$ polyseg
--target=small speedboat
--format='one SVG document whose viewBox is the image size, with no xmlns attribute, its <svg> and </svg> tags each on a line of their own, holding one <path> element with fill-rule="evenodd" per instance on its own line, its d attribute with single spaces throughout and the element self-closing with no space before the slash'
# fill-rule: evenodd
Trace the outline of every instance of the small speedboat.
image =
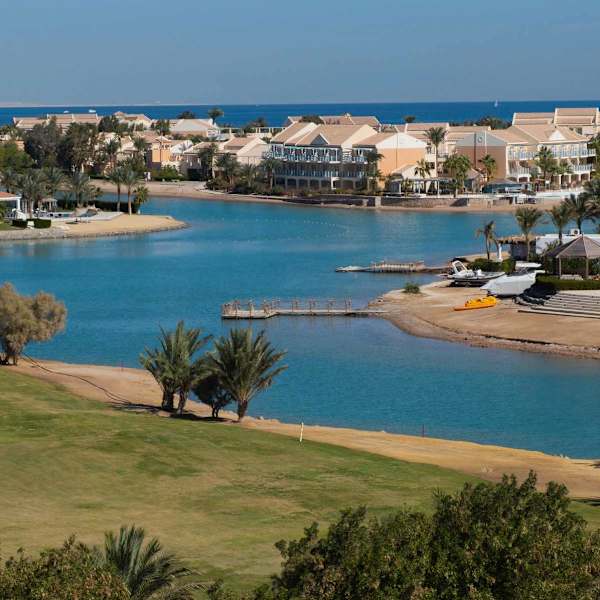
<svg viewBox="0 0 600 600">
<path fill-rule="evenodd" d="M 480 297 L 476 298 L 468 299 L 463 306 L 453 308 L 456 311 L 460 311 L 473 310 L 494 307 L 497 303 L 497 299 L 493 296 L 489 296 L 485 297 Z"/>
<path fill-rule="evenodd" d="M 539 267 L 543 266 L 539 263 L 527 262 L 516 262 L 516 271 L 514 274 L 504 275 L 496 279 L 492 280 L 481 288 L 494 296 L 509 297 L 518 296 L 535 284 L 537 274 L 545 272 Z"/>
<path fill-rule="evenodd" d="M 365 269 L 366 268 L 360 266 L 350 265 L 351 266 L 339 267 L 334 270 L 337 272 L 355 272 L 364 271 Z"/>
<path fill-rule="evenodd" d="M 451 262 L 452 272 L 446 276 L 455 286 L 466 286 L 479 287 L 500 276 L 504 275 L 504 271 L 494 272 L 485 272 L 479 269 L 475 270 L 467 268 L 461 261 L 456 260 Z"/>
</svg>

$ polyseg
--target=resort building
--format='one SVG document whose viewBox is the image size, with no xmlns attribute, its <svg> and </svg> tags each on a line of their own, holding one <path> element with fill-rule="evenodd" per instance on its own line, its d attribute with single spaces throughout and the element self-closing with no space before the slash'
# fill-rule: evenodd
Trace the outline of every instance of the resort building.
<svg viewBox="0 0 600 600">
<path fill-rule="evenodd" d="M 243 137 L 233 137 L 225 141 L 201 142 L 190 147 L 183 153 L 182 159 L 180 165 L 181 172 L 187 175 L 191 172 L 202 170 L 204 166 L 202 163 L 202 152 L 213 144 L 216 150 L 215 163 L 220 155 L 228 154 L 234 156 L 240 165 L 252 165 L 256 166 L 260 165 L 269 146 L 266 142 L 259 137 L 251 136 L 245 136 Z"/>
<path fill-rule="evenodd" d="M 600 110 L 596 107 L 594 108 L 557 108 L 552 112 L 524 113 L 514 113 L 513 117 L 512 124 L 516 126 L 529 125 L 540 125 L 563 126 L 568 128 L 582 135 L 590 137 L 597 135 L 600 131 Z"/>
<path fill-rule="evenodd" d="M 154 121 L 149 117 L 143 114 L 135 114 L 125 113 L 121 111 L 116 111 L 114 115 L 120 123 L 130 126 L 132 126 L 137 129 L 150 129 Z"/>
<path fill-rule="evenodd" d="M 66 130 L 72 123 L 98 125 L 101 118 L 96 112 L 93 113 L 65 113 L 53 114 L 49 113 L 44 116 L 34 117 L 13 117 L 13 124 L 19 129 L 23 131 L 29 131 L 37 124 L 47 125 L 51 119 L 55 119 L 57 124 L 62 130 Z"/>
<path fill-rule="evenodd" d="M 399 131 L 379 132 L 368 124 L 344 124 L 318 125 L 314 123 L 297 121 L 271 139 L 268 156 L 279 160 L 281 165 L 276 178 L 278 184 L 294 189 L 304 188 L 321 189 L 356 189 L 364 185 L 367 178 L 370 158 L 375 157 L 376 169 L 382 179 L 392 175 L 403 176 L 414 171 L 417 162 L 425 157 L 426 143 Z"/>
<path fill-rule="evenodd" d="M 322 123 L 326 125 L 368 125 L 377 130 L 382 126 L 376 116 L 354 116 L 349 113 L 347 113 L 340 115 L 320 115 L 318 116 Z M 302 121 L 303 116 L 288 116 L 284 124 L 284 128 Z"/>
<path fill-rule="evenodd" d="M 173 167 L 179 170 L 186 151 L 194 145 L 190 140 L 174 140 L 165 136 L 159 136 L 154 140 L 147 144 L 146 158 L 147 164 L 149 170 L 157 170 L 166 167 Z"/>
<path fill-rule="evenodd" d="M 565 174 L 553 175 L 549 183 L 563 187 L 575 187 L 590 179 L 594 166 L 595 151 L 587 147 L 587 137 L 577 133 L 568 127 L 539 124 L 531 125 L 512 126 L 507 129 L 483 131 L 468 134 L 456 143 L 456 151 L 468 157 L 472 165 L 481 168 L 481 159 L 488 154 L 495 159 L 497 167 L 495 178 L 508 179 L 524 183 L 530 182 L 532 178 L 532 169 L 536 168 L 535 161 L 541 148 L 546 147 L 551 151 L 555 159 L 568 168 Z M 538 176 L 542 175 L 537 168 Z"/>
<path fill-rule="evenodd" d="M 8 192 L 0 191 L 0 203 L 9 209 L 17 209 L 19 212 L 21 209 L 21 196 L 19 195 Z"/>
<path fill-rule="evenodd" d="M 177 119 L 170 121 L 170 134 L 173 135 L 192 137 L 216 138 L 220 133 L 220 129 L 214 122 L 212 119 Z"/>
</svg>

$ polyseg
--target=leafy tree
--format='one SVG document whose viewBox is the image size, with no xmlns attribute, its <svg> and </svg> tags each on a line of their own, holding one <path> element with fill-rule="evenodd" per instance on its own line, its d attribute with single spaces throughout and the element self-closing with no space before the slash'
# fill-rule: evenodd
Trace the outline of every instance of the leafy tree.
<svg viewBox="0 0 600 600">
<path fill-rule="evenodd" d="M 578 229 L 583 232 L 582 227 L 585 220 L 593 218 L 596 213 L 596 208 L 589 195 L 585 192 L 578 195 L 572 194 L 562 202 L 568 210 L 571 218 L 575 220 Z"/>
<path fill-rule="evenodd" d="M 62 132 L 60 128 L 57 124 L 55 118 L 51 118 L 48 123 L 35 125 L 32 129 L 24 134 L 24 147 L 25 151 L 33 160 L 39 168 L 50 166 L 56 166 L 59 148 L 62 137 Z"/>
<path fill-rule="evenodd" d="M 13 141 L 7 141 L 9 142 L 0 143 L 0 171 L 7 169 L 11 169 L 18 173 L 22 173 L 32 166 L 33 162 L 30 156 L 18 148 L 17 144 Z"/>
<path fill-rule="evenodd" d="M 464 187 L 465 183 L 471 164 L 467 156 L 455 153 L 448 157 L 444 164 L 445 171 L 452 177 L 454 185 L 454 193 L 455 197 Z"/>
<path fill-rule="evenodd" d="M 0 181 L 4 186 L 9 193 L 16 193 L 20 186 L 21 181 L 21 177 L 18 171 L 17 171 L 11 167 L 4 167 L 0 172 Z"/>
<path fill-rule="evenodd" d="M 273 349 L 264 332 L 259 333 L 253 340 L 252 329 L 232 329 L 227 337 L 222 337 L 215 342 L 214 350 L 205 356 L 204 366 L 206 373 L 217 377 L 221 388 L 237 403 L 238 421 L 242 420 L 246 414 L 250 402 L 257 394 L 271 386 L 276 376 L 285 370 L 286 366 L 279 366 L 281 359 L 285 356 L 285 352 L 280 352 Z"/>
<path fill-rule="evenodd" d="M 133 526 L 128 527 L 122 526 L 117 536 L 112 532 L 106 532 L 100 565 L 119 575 L 133 600 L 193 600 L 195 591 L 202 587 L 196 582 L 183 582 L 193 573 L 184 567 L 175 555 L 165 551 L 157 538 L 147 540 L 144 529 Z"/>
<path fill-rule="evenodd" d="M 558 205 L 553 207 L 549 212 L 552 222 L 557 229 L 559 241 L 559 245 L 563 243 L 563 232 L 573 217 L 572 209 L 567 202 L 563 201 Z"/>
<path fill-rule="evenodd" d="M 367 189 L 372 189 L 376 192 L 378 188 L 378 182 L 382 175 L 378 167 L 380 161 L 384 156 L 376 151 L 370 151 L 365 155 L 366 165 L 366 169 Z"/>
<path fill-rule="evenodd" d="M 318 125 L 323 124 L 324 124 L 324 122 L 319 115 L 313 114 L 309 114 L 301 116 L 300 121 L 300 122 L 313 123 Z"/>
<path fill-rule="evenodd" d="M 416 121 L 416 117 L 413 115 L 407 115 L 403 117 L 404 122 L 408 124 L 412 123 Z"/>
<path fill-rule="evenodd" d="M 239 172 L 240 166 L 235 156 L 229 153 L 225 153 L 218 156 L 216 163 L 216 166 L 228 182 L 229 186 L 233 186 L 235 182 L 235 179 Z"/>
<path fill-rule="evenodd" d="M 515 218 L 519 227 L 525 238 L 527 250 L 527 258 L 531 258 L 530 239 L 531 233 L 536 226 L 541 222 L 544 216 L 544 213 L 538 209 L 533 207 L 518 207 L 515 212 Z"/>
<path fill-rule="evenodd" d="M 38 558 L 27 557 L 22 550 L 0 567 L 0 598 L 15 600 L 130 600 L 131 596 L 121 578 L 109 566 L 99 564 L 95 553 L 83 544 L 77 543 L 74 538 L 69 538 L 62 547 L 44 550 Z"/>
<path fill-rule="evenodd" d="M 546 146 L 542 146 L 536 155 L 535 164 L 542 173 L 545 186 L 548 178 L 556 173 L 558 167 L 558 163 L 551 150 Z"/>
<path fill-rule="evenodd" d="M 65 328 L 67 312 L 63 303 L 56 300 L 54 296 L 41 291 L 31 297 L 19 295 L 10 283 L 6 283 L 0 287 L 0 362 L 4 364 L 12 362 L 15 366 L 28 343 L 33 342 L 40 342 L 47 341 Z"/>
<path fill-rule="evenodd" d="M 501 483 L 466 484 L 457 494 L 436 493 L 434 516 L 402 510 L 388 517 L 367 519 L 365 509 L 346 510 L 324 535 L 314 523 L 300 540 L 276 544 L 284 559 L 280 574 L 272 578 L 271 585 L 257 589 L 251 598 L 266 600 L 339 600 L 549 600 L 590 600 L 597 599 L 600 561 L 600 534 L 587 532 L 585 521 L 570 510 L 566 487 L 549 483 L 544 493 L 536 490 L 536 477 L 532 473 L 520 486 L 514 477 L 504 477 Z M 232 598 L 221 587 L 215 586 L 210 592 L 213 599 Z"/>
<path fill-rule="evenodd" d="M 482 164 L 486 179 L 489 182 L 494 176 L 497 170 L 497 163 L 494 157 L 488 154 L 487 154 L 478 161 Z"/>
<path fill-rule="evenodd" d="M 101 132 L 111 133 L 115 133 L 119 136 L 123 135 L 128 131 L 129 127 L 126 123 L 120 122 L 118 118 L 114 115 L 108 115 L 102 117 L 98 125 L 98 130 Z"/>
<path fill-rule="evenodd" d="M 485 224 L 483 228 L 476 230 L 476 236 L 478 237 L 482 236 L 484 238 L 487 258 L 488 262 L 490 259 L 491 243 L 497 243 L 497 240 L 495 232 L 495 222 L 492 220 Z"/>
<path fill-rule="evenodd" d="M 69 127 L 66 133 L 60 141 L 58 149 L 58 160 L 60 165 L 66 170 L 79 171 L 83 171 L 84 167 L 88 166 L 94 163 L 98 144 L 98 131 L 96 125 L 77 123 L 72 123 Z"/>
<path fill-rule="evenodd" d="M 57 192 L 61 190 L 65 182 L 65 176 L 61 169 L 54 167 L 47 167 L 43 169 L 43 174 L 47 192 L 51 197 L 56 198 Z"/>
<path fill-rule="evenodd" d="M 211 408 L 211 414 L 212 418 L 218 418 L 220 411 L 233 401 L 229 393 L 221 387 L 218 376 L 216 375 L 208 375 L 203 377 L 201 376 L 198 378 L 192 389 L 199 401 Z"/>
<path fill-rule="evenodd" d="M 208 117 L 213 120 L 216 124 L 218 119 L 224 115 L 224 111 L 218 107 L 214 107 L 208 111 Z"/>
<path fill-rule="evenodd" d="M 177 117 L 177 119 L 196 119 L 196 114 L 193 112 L 189 110 L 184 110 L 184 111 L 180 113 Z"/>
<path fill-rule="evenodd" d="M 425 136 L 427 140 L 431 145 L 434 149 L 434 173 L 437 178 L 439 172 L 438 165 L 438 160 L 439 148 L 441 144 L 445 141 L 447 133 L 445 127 L 432 127 L 425 132 Z"/>
</svg>

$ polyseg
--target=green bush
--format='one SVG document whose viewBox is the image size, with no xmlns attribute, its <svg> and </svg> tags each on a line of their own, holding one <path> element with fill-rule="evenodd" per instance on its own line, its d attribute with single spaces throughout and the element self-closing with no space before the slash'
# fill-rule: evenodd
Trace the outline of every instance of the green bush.
<svg viewBox="0 0 600 600">
<path fill-rule="evenodd" d="M 159 181 L 178 181 L 184 179 L 175 167 L 167 166 L 160 169 L 151 171 L 151 176 L 152 180 Z"/>
<path fill-rule="evenodd" d="M 561 279 L 556 276 L 538 274 L 536 281 L 536 291 L 543 293 L 554 293 L 559 291 L 578 290 L 600 290 L 600 280 L 584 279 Z"/>
<path fill-rule="evenodd" d="M 404 287 L 404 291 L 405 293 L 414 294 L 419 294 L 420 292 L 420 287 L 419 285 L 412 282 L 407 282 Z"/>
<path fill-rule="evenodd" d="M 51 227 L 51 220 L 49 219 L 34 219 L 34 228 L 37 229 L 46 229 Z"/>
<path fill-rule="evenodd" d="M 12 226 L 16 228 L 26 229 L 27 225 L 27 220 L 16 219 L 12 219 Z"/>
<path fill-rule="evenodd" d="M 487 272 L 502 271 L 509 273 L 513 272 L 515 268 L 515 260 L 510 258 L 499 262 L 483 258 L 479 258 L 469 262 L 468 266 L 474 270 L 480 269 Z"/>
</svg>

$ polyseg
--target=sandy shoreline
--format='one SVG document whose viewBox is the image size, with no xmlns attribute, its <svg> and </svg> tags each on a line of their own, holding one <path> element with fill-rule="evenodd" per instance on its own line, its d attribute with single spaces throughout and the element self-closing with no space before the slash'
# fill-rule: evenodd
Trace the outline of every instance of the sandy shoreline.
<svg viewBox="0 0 600 600">
<path fill-rule="evenodd" d="M 600 498 L 600 471 L 593 460 L 578 460 L 549 455 L 539 452 L 466 442 L 333 427 L 304 426 L 304 439 L 332 444 L 406 461 L 436 465 L 492 481 L 498 481 L 504 473 L 514 473 L 521 479 L 532 469 L 537 471 L 541 487 L 551 480 L 566 484 L 574 498 Z M 18 367 L 3 367 L 47 382 L 63 386 L 75 394 L 109 403 L 123 410 L 160 413 L 160 390 L 148 372 L 139 369 L 86 365 L 76 365 L 50 361 L 37 361 L 33 364 L 24 359 Z M 277 420 L 250 417 L 244 422 L 243 427 L 294 437 L 299 437 L 300 428 L 298 424 L 281 423 Z M 208 416 L 210 411 L 202 405 L 190 403 L 190 411 L 199 416 Z M 225 423 L 214 426 L 239 426 Z M 232 413 L 223 413 L 227 417 L 233 417 Z"/>
<path fill-rule="evenodd" d="M 411 335 L 464 343 L 480 347 L 492 347 L 585 358 L 600 359 L 600 320 L 545 314 L 534 314 L 520 311 L 521 307 L 509 299 L 501 300 L 496 307 L 483 310 L 456 312 L 452 307 L 463 305 L 466 299 L 487 294 L 478 289 L 448 287 L 448 282 L 442 281 L 423 286 L 419 295 L 404 294 L 400 289 L 386 293 L 373 304 L 387 311 L 385 318 Z"/>
<path fill-rule="evenodd" d="M 145 183 L 151 196 L 164 197 L 173 197 L 209 201 L 220 201 L 227 202 L 268 204 L 278 206 L 306 207 L 345 210 L 396 212 L 453 213 L 513 213 L 518 206 L 463 206 L 455 207 L 447 206 L 425 207 L 404 207 L 400 206 L 370 207 L 364 207 L 344 205 L 326 205 L 298 203 L 283 200 L 278 197 L 274 197 L 234 194 L 212 191 L 198 188 L 200 183 L 187 181 L 179 182 L 162 182 L 153 181 Z M 116 193 L 116 187 L 111 183 L 105 180 L 94 180 L 94 184 L 107 193 Z M 541 208 L 549 208 L 560 201 L 548 202 Z"/>
<path fill-rule="evenodd" d="M 44 240 L 59 239 L 105 237 L 138 234 L 143 234 L 180 229 L 187 227 L 185 223 L 168 216 L 144 215 L 131 215 L 123 214 L 111 220 L 82 222 L 60 226 L 54 226 L 48 229 L 28 229 L 20 230 L 0 231 L 0 242 L 5 241 Z"/>
</svg>

